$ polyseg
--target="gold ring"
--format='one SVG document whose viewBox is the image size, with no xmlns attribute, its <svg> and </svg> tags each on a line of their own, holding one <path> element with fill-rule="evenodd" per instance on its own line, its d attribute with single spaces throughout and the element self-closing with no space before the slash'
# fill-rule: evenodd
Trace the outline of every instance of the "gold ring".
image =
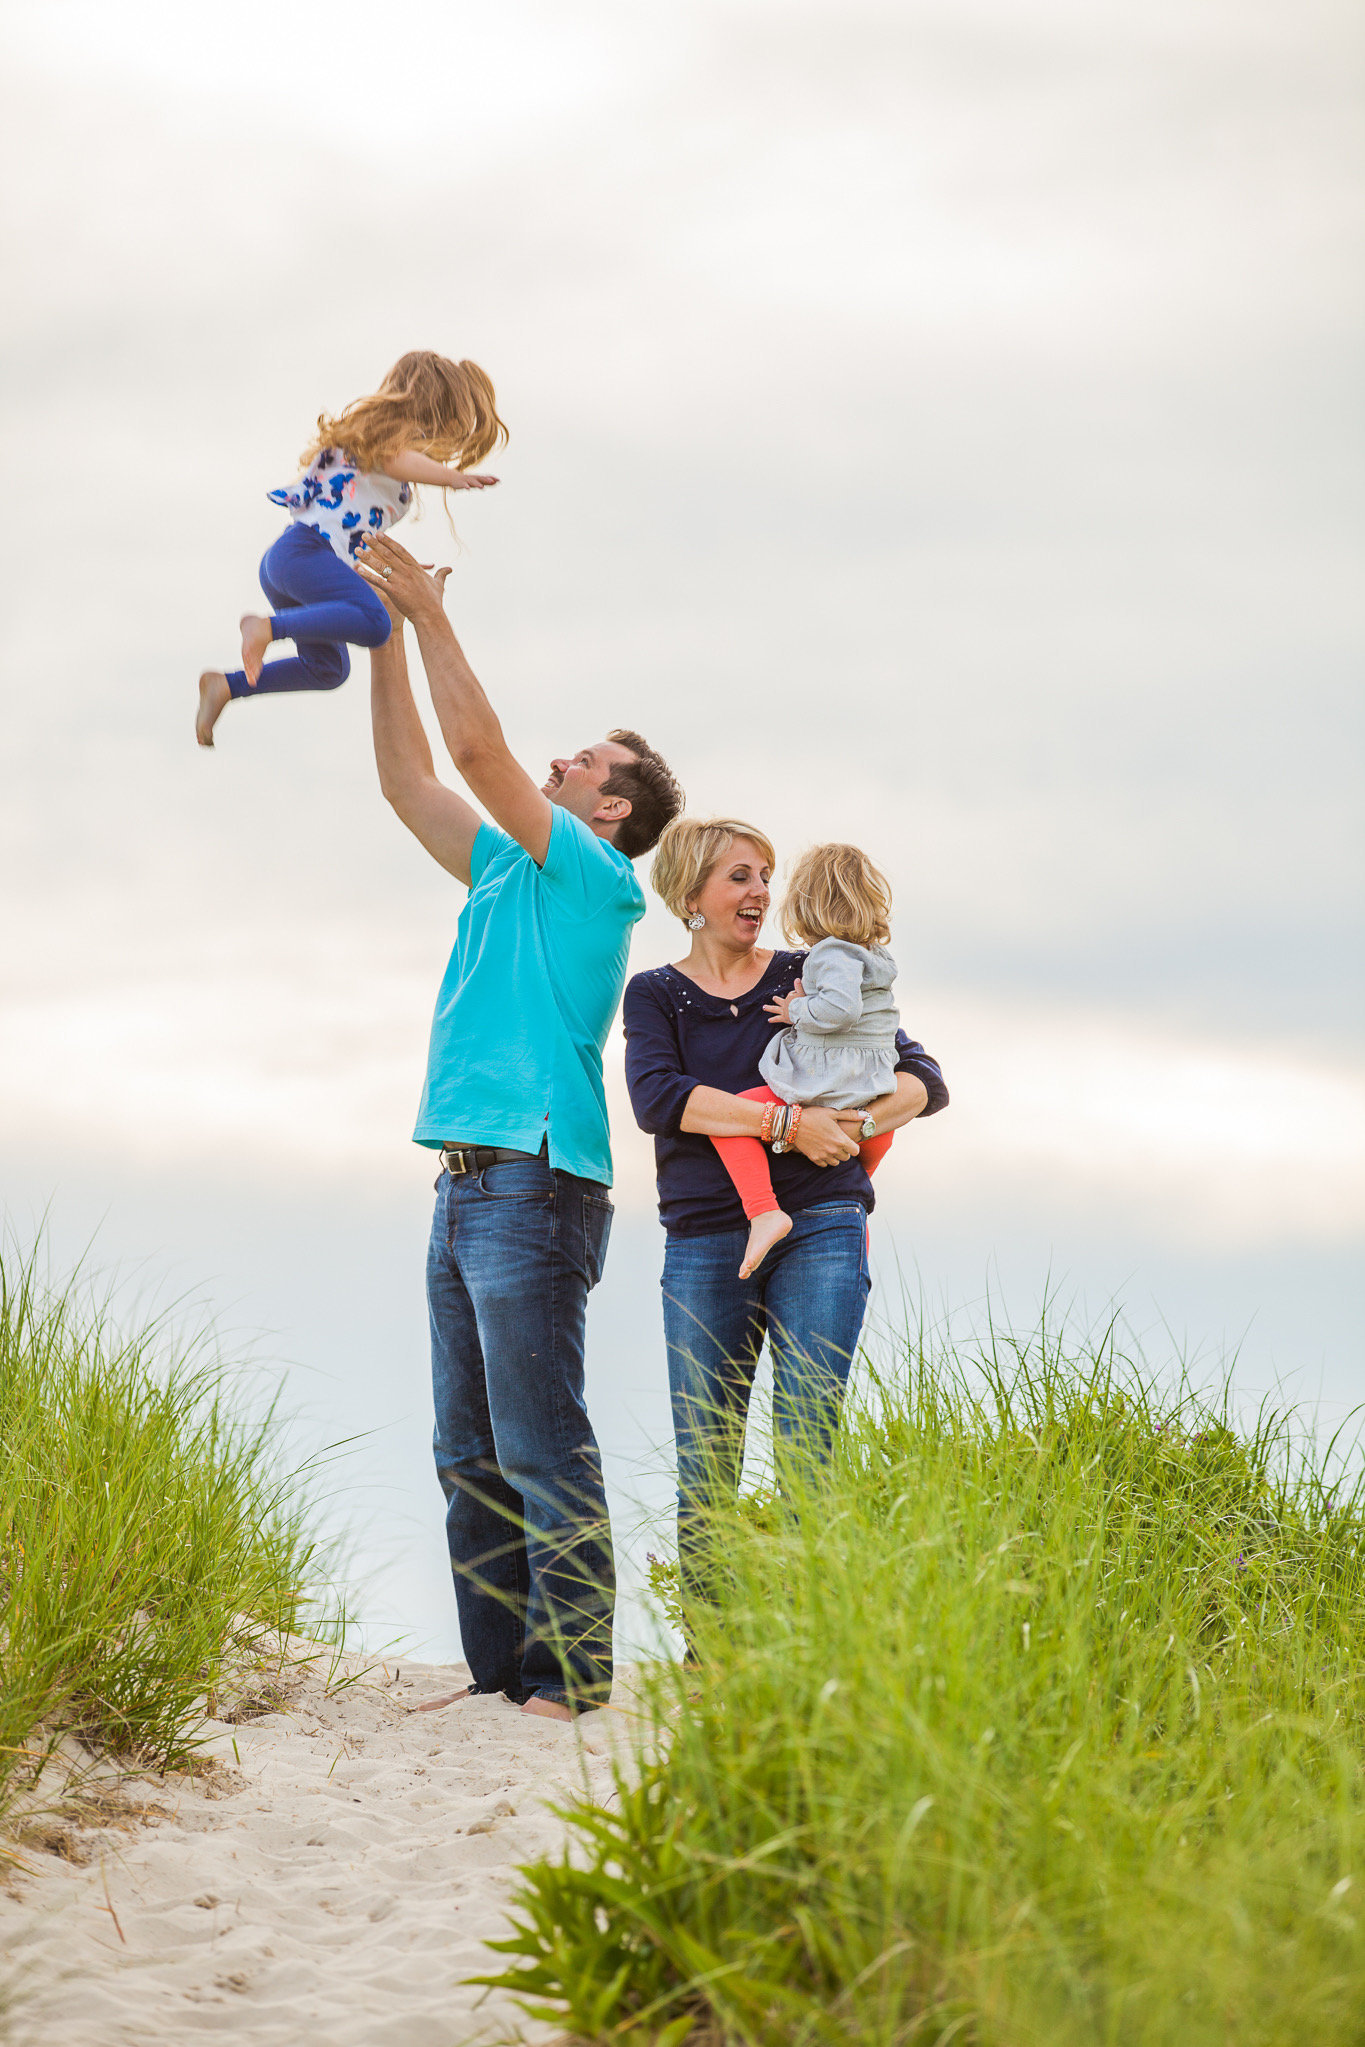
<svg viewBox="0 0 1365 2047">
<path fill-rule="evenodd" d="M 393 572 L 391 568 L 385 566 L 380 572 L 382 577 L 386 580 L 390 578 Z"/>
</svg>

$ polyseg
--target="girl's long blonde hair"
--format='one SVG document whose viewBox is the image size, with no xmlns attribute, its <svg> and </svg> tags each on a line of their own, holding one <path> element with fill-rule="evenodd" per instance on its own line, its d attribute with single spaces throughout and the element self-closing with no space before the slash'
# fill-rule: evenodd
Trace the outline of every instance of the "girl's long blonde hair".
<svg viewBox="0 0 1365 2047">
<path fill-rule="evenodd" d="M 810 945 L 830 936 L 866 947 L 886 945 L 890 938 L 891 890 L 884 876 L 857 846 L 832 841 L 810 848 L 795 861 L 783 903 L 780 921 L 785 934 L 793 942 Z"/>
<path fill-rule="evenodd" d="M 301 459 L 305 468 L 323 448 L 338 447 L 359 470 L 373 470 L 399 451 L 414 450 L 466 471 L 509 438 L 506 426 L 497 414 L 494 388 L 487 374 L 471 360 L 453 361 L 426 349 L 406 352 L 385 376 L 377 392 L 354 401 L 337 415 L 319 414 L 316 433 Z"/>
</svg>

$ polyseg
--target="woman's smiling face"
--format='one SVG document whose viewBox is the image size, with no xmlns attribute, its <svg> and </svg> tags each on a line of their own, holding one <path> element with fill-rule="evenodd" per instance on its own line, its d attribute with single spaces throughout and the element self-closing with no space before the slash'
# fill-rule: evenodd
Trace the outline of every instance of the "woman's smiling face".
<svg viewBox="0 0 1365 2047">
<path fill-rule="evenodd" d="M 770 904 L 771 869 L 759 848 L 746 838 L 737 836 L 724 856 L 706 877 L 692 907 L 705 917 L 707 934 L 745 950 L 754 948 Z"/>
</svg>

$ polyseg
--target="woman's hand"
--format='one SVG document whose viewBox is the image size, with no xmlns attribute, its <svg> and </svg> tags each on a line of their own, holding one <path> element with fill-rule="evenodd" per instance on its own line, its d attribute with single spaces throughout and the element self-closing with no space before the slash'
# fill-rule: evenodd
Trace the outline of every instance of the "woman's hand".
<svg viewBox="0 0 1365 2047">
<path fill-rule="evenodd" d="M 805 992 L 802 982 L 798 977 L 789 995 L 775 998 L 764 1005 L 765 1011 L 774 1022 L 779 1022 L 784 1026 L 789 1026 L 791 1022 L 789 1007 L 792 1000 L 803 996 Z"/>
<path fill-rule="evenodd" d="M 857 1154 L 859 1141 L 847 1131 L 834 1111 L 816 1106 L 805 1106 L 791 1141 L 792 1147 L 800 1152 L 814 1164 L 823 1168 L 841 1163 Z"/>
<path fill-rule="evenodd" d="M 907 1072 L 898 1072 L 895 1077 L 896 1086 L 890 1093 L 877 1097 L 863 1109 L 845 1109 L 837 1112 L 838 1119 L 846 1130 L 858 1134 L 864 1117 L 871 1115 L 876 1123 L 876 1134 L 881 1135 L 902 1127 L 919 1115 L 928 1102 L 927 1090 L 918 1076 Z"/>
</svg>

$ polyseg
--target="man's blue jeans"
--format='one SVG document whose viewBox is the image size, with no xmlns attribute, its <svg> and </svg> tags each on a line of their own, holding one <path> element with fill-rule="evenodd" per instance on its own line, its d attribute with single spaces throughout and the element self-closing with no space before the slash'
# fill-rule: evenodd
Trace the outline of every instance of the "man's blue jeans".
<svg viewBox="0 0 1365 2047">
<path fill-rule="evenodd" d="M 464 1651 L 479 1692 L 504 1692 L 519 1703 L 534 1695 L 583 1707 L 604 1702 L 610 1691 L 614 1570 L 601 1460 L 583 1400 L 586 1297 L 601 1275 L 613 1212 L 605 1186 L 551 1168 L 544 1158 L 501 1162 L 467 1175 L 441 1174 L 426 1269 L 432 1343 L 436 1467 L 447 1501 L 446 1525 Z"/>
<path fill-rule="evenodd" d="M 705 1594 L 697 1562 L 707 1500 L 734 1500 L 742 1463 L 744 1431 L 755 1372 L 766 1336 L 774 1365 L 774 1424 L 779 1471 L 787 1455 L 825 1456 L 837 1430 L 843 1394 L 860 1335 L 869 1289 L 866 1212 L 861 1203 L 848 1200 L 803 1208 L 794 1214 L 792 1230 L 747 1280 L 736 1277 L 748 1236 L 744 1227 L 710 1235 L 668 1238 L 662 1279 L 665 1330 L 678 1471 L 679 1551 L 684 1592 L 693 1597 Z"/>
</svg>

